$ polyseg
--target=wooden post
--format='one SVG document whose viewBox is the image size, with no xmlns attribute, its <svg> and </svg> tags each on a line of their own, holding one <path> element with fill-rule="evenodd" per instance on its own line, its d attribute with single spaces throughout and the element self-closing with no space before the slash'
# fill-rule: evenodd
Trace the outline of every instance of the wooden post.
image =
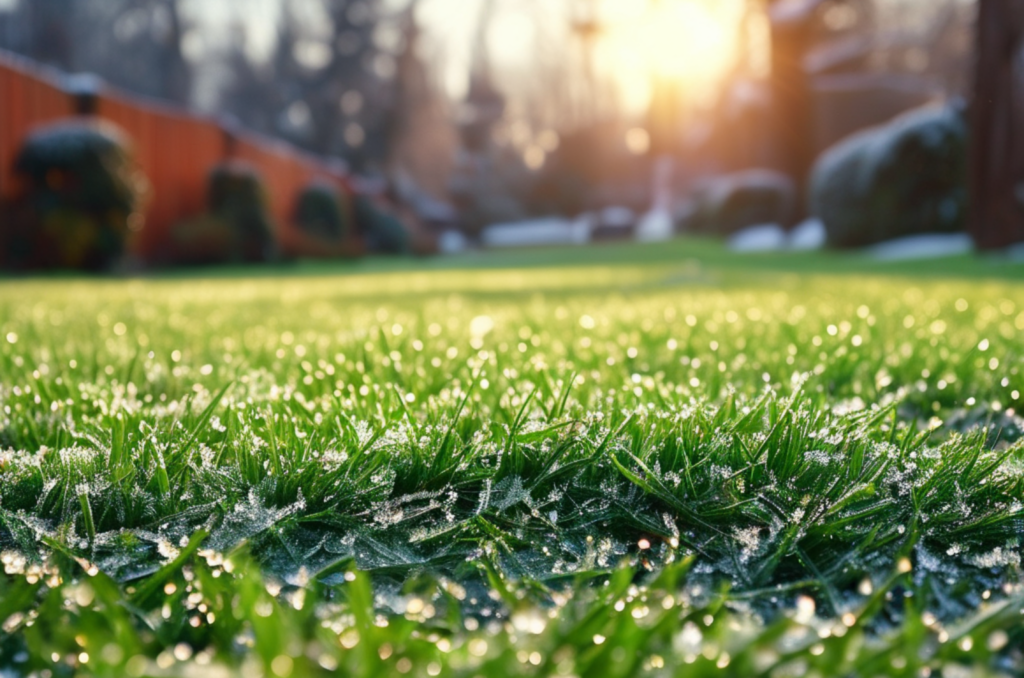
<svg viewBox="0 0 1024 678">
<path fill-rule="evenodd" d="M 773 167 L 791 177 L 798 188 L 798 212 L 795 216 L 797 221 L 805 216 L 806 188 L 808 177 L 815 158 L 813 107 L 809 78 L 804 68 L 804 58 L 811 44 L 814 10 L 819 3 L 809 0 L 797 11 L 780 11 L 775 4 L 770 12 L 772 48 L 771 77 L 772 105 L 772 130 L 774 153 Z"/>
<path fill-rule="evenodd" d="M 96 117 L 99 113 L 99 98 L 104 86 L 101 78 L 91 74 L 84 73 L 66 76 L 63 83 L 65 91 L 71 99 L 72 103 L 71 108 L 74 115 L 89 117 Z"/>
<path fill-rule="evenodd" d="M 980 0 L 979 7 L 974 85 L 971 115 L 970 186 L 971 196 L 970 229 L 978 247 L 985 249 L 999 248 L 1024 241 L 1024 4 L 1019 0 Z"/>
</svg>

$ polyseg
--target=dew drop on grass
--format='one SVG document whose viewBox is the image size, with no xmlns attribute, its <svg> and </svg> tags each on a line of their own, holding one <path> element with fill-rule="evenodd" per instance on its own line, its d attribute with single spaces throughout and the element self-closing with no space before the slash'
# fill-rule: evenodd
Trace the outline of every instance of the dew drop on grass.
<svg viewBox="0 0 1024 678">
<path fill-rule="evenodd" d="M 816 614 L 816 605 L 814 599 L 808 596 L 802 595 L 797 598 L 796 605 L 796 612 L 794 618 L 799 624 L 809 624 Z"/>
</svg>

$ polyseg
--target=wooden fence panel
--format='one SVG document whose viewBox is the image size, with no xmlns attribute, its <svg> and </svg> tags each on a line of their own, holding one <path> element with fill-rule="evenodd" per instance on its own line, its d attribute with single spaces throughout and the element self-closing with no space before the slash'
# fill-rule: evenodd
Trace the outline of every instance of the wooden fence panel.
<svg viewBox="0 0 1024 678">
<path fill-rule="evenodd" d="M 335 246 L 310 240 L 298 231 L 293 222 L 296 201 L 303 188 L 316 179 L 328 181 L 347 193 L 351 192 L 344 171 L 331 163 L 301 151 L 284 142 L 247 132 L 235 133 L 235 142 L 229 145 L 218 121 L 156 102 L 105 89 L 96 98 L 95 115 L 118 126 L 129 138 L 136 161 L 148 180 L 149 192 L 145 209 L 145 226 L 131 245 L 132 252 L 146 259 L 158 258 L 175 224 L 199 215 L 205 210 L 208 178 L 213 168 L 230 157 L 248 162 L 260 172 L 266 184 L 277 237 L 286 254 L 322 256 L 353 252 L 352 242 Z M 61 89 L 58 74 L 35 66 L 26 60 L 0 51 L 0 197 L 10 193 L 12 164 L 25 137 L 33 127 L 71 116 L 77 108 L 73 97 Z"/>
<path fill-rule="evenodd" d="M 249 134 L 238 137 L 235 149 L 235 157 L 252 165 L 259 171 L 267 187 L 270 208 L 277 228 L 277 237 L 286 254 L 299 254 L 304 247 L 297 244 L 302 239 L 294 223 L 295 204 L 301 191 L 310 183 L 317 179 L 329 181 L 342 188 L 344 184 L 337 171 L 324 162 L 301 153 L 284 143 Z"/>
<path fill-rule="evenodd" d="M 104 94 L 99 103 L 98 115 L 119 125 L 133 141 L 136 158 L 150 185 L 146 213 L 146 224 L 134 247 L 139 256 L 150 257 L 155 256 L 177 222 L 197 216 L 205 210 L 207 178 L 210 172 L 224 157 L 223 135 L 215 121 L 149 102 L 135 101 L 115 94 Z"/>
<path fill-rule="evenodd" d="M 250 164 L 258 170 L 267 188 L 271 212 L 280 227 L 291 221 L 292 202 L 294 198 L 295 170 L 289 150 L 281 143 L 247 134 L 239 137 L 236 148 L 236 158 Z"/>
<path fill-rule="evenodd" d="M 70 99 L 62 90 L 54 74 L 35 67 L 25 60 L 0 52 L 0 196 L 9 197 L 13 187 L 12 175 L 15 158 L 27 135 L 36 127 L 71 115 L 73 111 Z"/>
</svg>

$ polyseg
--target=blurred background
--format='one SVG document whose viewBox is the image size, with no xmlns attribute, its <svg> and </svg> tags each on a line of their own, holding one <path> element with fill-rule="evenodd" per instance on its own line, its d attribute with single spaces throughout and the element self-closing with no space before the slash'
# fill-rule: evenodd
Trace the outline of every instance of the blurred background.
<svg viewBox="0 0 1024 678">
<path fill-rule="evenodd" d="M 737 250 L 861 247 L 913 237 L 911 247 L 947 250 L 1008 247 L 1024 239 L 1024 163 L 1015 136 L 1024 106 L 1024 11 L 1012 0 L 65 0 L 0 0 L 0 239 L 7 268 L 152 266 L 303 257 L 348 257 L 370 252 L 421 253 L 618 240 L 656 241 L 691 233 L 721 237 Z"/>
</svg>

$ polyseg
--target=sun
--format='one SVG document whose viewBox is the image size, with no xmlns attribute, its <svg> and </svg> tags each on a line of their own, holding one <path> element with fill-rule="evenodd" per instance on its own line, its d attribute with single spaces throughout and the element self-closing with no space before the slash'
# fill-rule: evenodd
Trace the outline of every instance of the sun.
<svg viewBox="0 0 1024 678">
<path fill-rule="evenodd" d="M 601 60 L 604 66 L 619 86 L 627 102 L 635 105 L 648 95 L 652 83 L 674 84 L 695 97 L 703 96 L 726 76 L 737 58 L 743 3 L 732 0 L 655 0 L 647 2 L 632 0 L 617 13 L 608 31 Z"/>
<path fill-rule="evenodd" d="M 636 36 L 637 42 L 652 73 L 664 78 L 692 81 L 717 77 L 728 60 L 730 49 L 727 31 L 720 18 L 712 14 L 705 5 L 692 2 L 663 0 L 652 8 L 641 24 L 642 36 Z"/>
</svg>

